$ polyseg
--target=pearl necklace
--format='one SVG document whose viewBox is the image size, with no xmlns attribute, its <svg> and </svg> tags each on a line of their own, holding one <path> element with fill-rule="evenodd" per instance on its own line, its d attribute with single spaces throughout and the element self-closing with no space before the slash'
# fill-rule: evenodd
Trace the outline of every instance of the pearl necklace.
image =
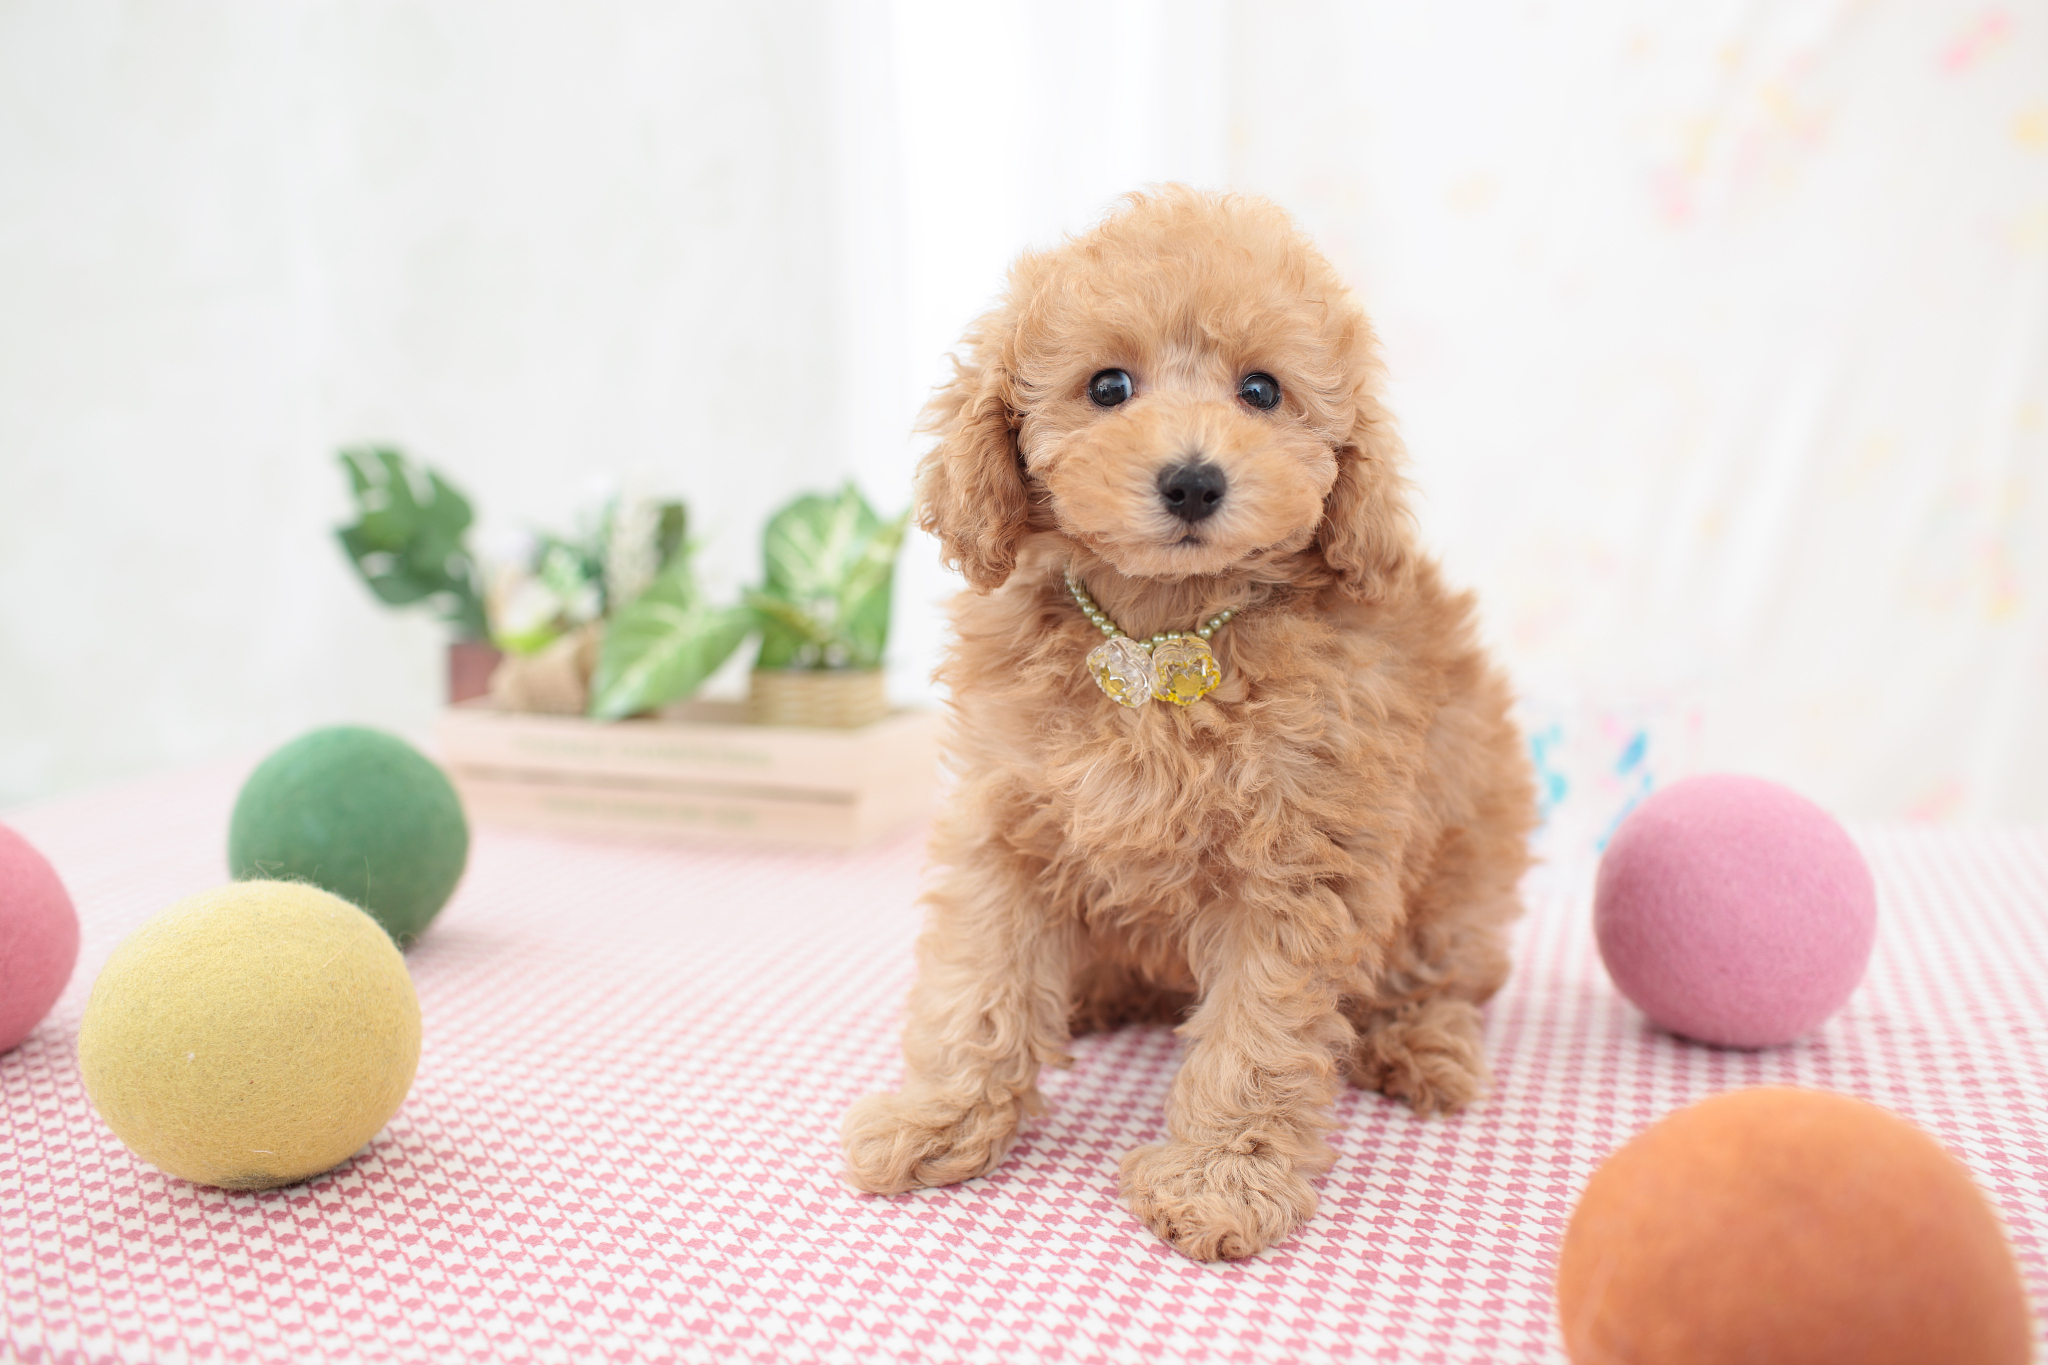
<svg viewBox="0 0 2048 1365">
<path fill-rule="evenodd" d="M 1144 641 L 1130 637 L 1101 610 L 1069 567 L 1065 574 L 1065 585 L 1085 616 L 1107 638 L 1087 655 L 1086 666 L 1103 692 L 1120 705 L 1136 708 L 1155 698 L 1185 707 L 1207 695 L 1221 682 L 1221 671 L 1207 641 L 1235 616 L 1235 608 L 1224 609 L 1192 632 L 1161 632 Z"/>
</svg>

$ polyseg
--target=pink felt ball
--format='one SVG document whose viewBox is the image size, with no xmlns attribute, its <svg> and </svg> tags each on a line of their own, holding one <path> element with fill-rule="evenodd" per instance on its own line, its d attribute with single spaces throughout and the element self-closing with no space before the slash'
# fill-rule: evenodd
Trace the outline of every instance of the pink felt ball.
<svg viewBox="0 0 2048 1365">
<path fill-rule="evenodd" d="M 1595 926 L 1602 957 L 1617 987 L 1657 1023 L 1677 1034 L 1715 1045 L 1755 1048 L 1790 1042 L 1818 1026 L 1843 1004 L 1864 975 L 1876 932 L 1875 890 L 1868 867 L 1844 829 L 1821 808 L 1779 784 L 1748 776 L 1713 775 L 1683 780 L 1651 796 L 1621 823 L 1602 858 L 1595 888 Z"/>
<path fill-rule="evenodd" d="M 79 927 L 72 901 L 52 867 L 33 846 L 11 829 L 0 824 L 0 1053 L 13 1049 L 39 1024 L 69 982 L 79 948 Z"/>
</svg>

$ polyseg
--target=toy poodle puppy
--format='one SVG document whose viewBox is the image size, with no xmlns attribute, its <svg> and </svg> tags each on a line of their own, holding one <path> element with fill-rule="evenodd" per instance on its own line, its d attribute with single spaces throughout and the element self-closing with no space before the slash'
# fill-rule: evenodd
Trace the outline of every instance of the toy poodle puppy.
<svg viewBox="0 0 2048 1365">
<path fill-rule="evenodd" d="M 954 602 L 949 757 L 959 782 L 932 835 L 936 875 L 904 1032 L 904 1088 L 856 1103 L 842 1133 L 852 1184 L 880 1194 L 963 1181 L 993 1171 L 1040 1100 L 1035 1079 L 1077 1032 L 1137 1021 L 1175 1022 L 1188 1047 L 1165 1109 L 1168 1141 L 1132 1150 L 1121 1163 L 1122 1198 L 1155 1234 L 1195 1260 L 1251 1257 L 1312 1216 L 1338 1087 L 1347 1079 L 1433 1113 L 1467 1105 L 1487 1084 L 1479 1006 L 1502 984 L 1534 810 L 1533 784 L 1504 679 L 1476 644 L 1472 596 L 1451 591 L 1416 542 L 1371 326 L 1337 274 L 1278 208 L 1254 198 L 1171 187 L 1133 196 L 1090 234 L 1018 260 L 1001 303 L 974 325 L 924 420 L 938 442 L 919 467 L 918 516 L 973 586 Z"/>
</svg>

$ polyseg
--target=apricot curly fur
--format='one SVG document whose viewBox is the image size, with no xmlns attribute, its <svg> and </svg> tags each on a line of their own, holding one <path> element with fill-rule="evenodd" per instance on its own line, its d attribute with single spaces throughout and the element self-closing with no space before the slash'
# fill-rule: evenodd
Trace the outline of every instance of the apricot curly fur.
<svg viewBox="0 0 2048 1365">
<path fill-rule="evenodd" d="M 998 1165 L 1074 1031 L 1138 1021 L 1175 1022 L 1188 1047 L 1166 1107 L 1168 1141 L 1131 1152 L 1121 1168 L 1124 1201 L 1157 1235 L 1195 1260 L 1255 1256 L 1313 1216 L 1337 1089 L 1347 1078 L 1436 1113 L 1469 1104 L 1486 1086 L 1479 1006 L 1500 986 L 1534 812 L 1533 785 L 1504 680 L 1477 645 L 1471 595 L 1451 592 L 1417 545 L 1371 326 L 1335 272 L 1275 206 L 1173 187 L 1131 197 L 1093 232 L 1017 262 L 1003 300 L 972 327 L 925 419 L 938 442 L 919 468 L 919 520 L 973 585 L 953 603 L 954 643 L 939 676 L 951 690 L 947 756 L 959 782 L 932 835 L 936 876 L 904 1033 L 905 1088 L 855 1105 L 843 1127 L 850 1182 L 881 1194 L 980 1176 Z M 1114 705 L 1080 665 L 1099 638 L 1062 586 L 1070 566 L 1113 619 L 1135 635 L 1191 628 L 1227 606 L 1239 614 L 1214 640 L 1223 684 L 1191 707 Z M 1161 504 L 1159 472 L 1194 457 L 1217 466 L 1227 483 L 1215 514 L 1189 524 Z M 1136 395 L 1109 409 L 1088 400 L 1089 378 L 1110 367 L 1130 373 Z M 1283 401 L 1261 412 L 1235 396 L 1250 371 L 1276 376 Z"/>
</svg>

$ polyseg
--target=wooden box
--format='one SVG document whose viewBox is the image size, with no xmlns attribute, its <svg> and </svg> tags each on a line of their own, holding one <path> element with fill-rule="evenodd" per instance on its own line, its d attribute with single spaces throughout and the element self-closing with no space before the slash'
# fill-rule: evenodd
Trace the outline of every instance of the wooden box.
<svg viewBox="0 0 2048 1365">
<path fill-rule="evenodd" d="M 480 699 L 444 710 L 436 732 L 437 751 L 474 821 L 562 833 L 665 842 L 703 842 L 858 847 L 900 829 L 928 812 L 937 778 L 937 713 L 903 709 L 859 730 L 831 730 L 747 724 L 744 704 L 700 701 L 668 708 L 658 717 L 611 722 L 497 711 Z"/>
</svg>

